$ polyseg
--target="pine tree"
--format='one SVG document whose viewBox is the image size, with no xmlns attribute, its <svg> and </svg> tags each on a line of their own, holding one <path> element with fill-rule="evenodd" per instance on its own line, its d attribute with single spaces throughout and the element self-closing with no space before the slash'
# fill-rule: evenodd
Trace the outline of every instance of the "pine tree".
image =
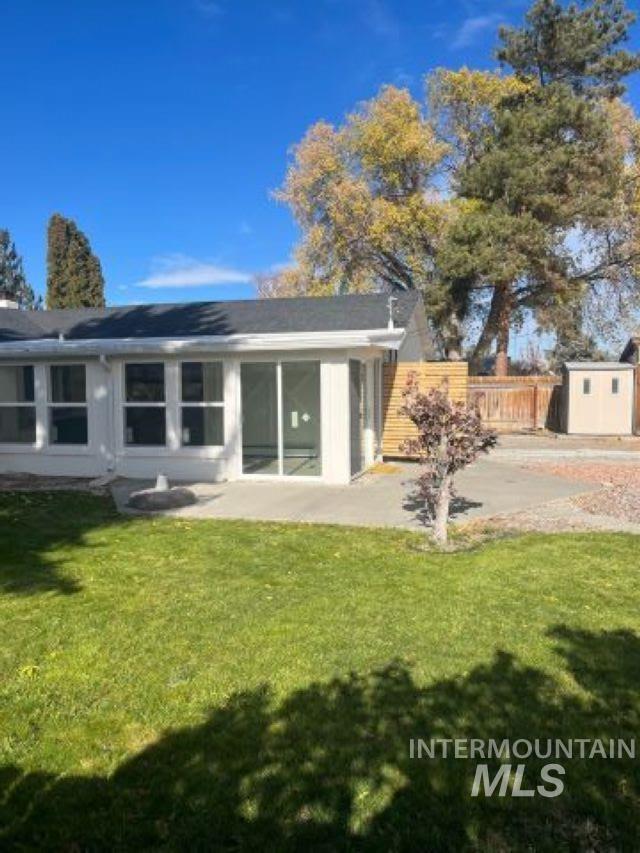
<svg viewBox="0 0 640 853">
<path fill-rule="evenodd" d="M 526 14 L 526 24 L 520 28 L 502 26 L 499 32 L 503 45 L 497 50 L 497 58 L 512 67 L 518 76 L 535 79 L 543 86 L 553 83 L 566 83 L 578 94 L 589 94 L 611 98 L 620 96 L 625 90 L 622 79 L 640 68 L 640 54 L 619 47 L 628 39 L 628 30 L 636 18 L 635 13 L 627 9 L 623 0 L 596 0 L 580 5 L 572 3 L 564 8 L 557 0 L 537 0 Z"/>
<path fill-rule="evenodd" d="M 8 230 L 0 228 L 0 297 L 16 301 L 21 308 L 31 308 L 36 307 L 36 301 L 33 290 L 28 283 L 24 274 L 22 258 L 17 251 Z"/>
<path fill-rule="evenodd" d="M 77 226 L 74 221 L 54 213 L 49 221 L 48 232 L 47 271 L 47 308 L 103 307 L 105 303 L 104 292 L 104 280 L 99 259 L 91 250 L 90 244 L 86 236 Z"/>
</svg>

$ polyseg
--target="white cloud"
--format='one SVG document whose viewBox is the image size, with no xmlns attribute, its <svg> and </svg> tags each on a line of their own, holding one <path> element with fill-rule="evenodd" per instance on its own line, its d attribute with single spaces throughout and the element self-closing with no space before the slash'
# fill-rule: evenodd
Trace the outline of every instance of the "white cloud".
<svg viewBox="0 0 640 853">
<path fill-rule="evenodd" d="M 400 25 L 398 20 L 383 0 L 368 0 L 363 9 L 363 19 L 365 24 L 373 34 L 384 39 L 393 40 L 399 39 L 400 31 Z"/>
<path fill-rule="evenodd" d="M 207 16 L 215 17 L 222 14 L 223 10 L 221 4 L 215 0 L 194 0 L 194 5 L 196 10 Z"/>
<path fill-rule="evenodd" d="M 467 47 L 475 43 L 484 32 L 490 29 L 496 28 L 504 19 L 502 15 L 498 13 L 471 17 L 466 19 L 458 30 L 451 44 L 452 48 L 457 49 Z"/>
<path fill-rule="evenodd" d="M 152 272 L 144 279 L 136 283 L 139 287 L 151 288 L 185 288 L 234 284 L 242 284 L 251 282 L 253 277 L 250 273 L 233 268 L 202 261 L 179 254 L 158 257 L 154 259 L 152 265 Z"/>
</svg>

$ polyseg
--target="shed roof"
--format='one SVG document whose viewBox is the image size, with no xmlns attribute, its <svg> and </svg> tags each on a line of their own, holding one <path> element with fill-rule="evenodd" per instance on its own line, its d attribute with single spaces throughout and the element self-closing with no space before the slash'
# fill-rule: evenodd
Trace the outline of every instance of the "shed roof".
<svg viewBox="0 0 640 853">
<path fill-rule="evenodd" d="M 634 370 L 634 365 L 625 362 L 607 361 L 586 361 L 582 362 L 566 362 L 564 366 L 567 370 L 612 371 L 610 370 Z"/>
</svg>

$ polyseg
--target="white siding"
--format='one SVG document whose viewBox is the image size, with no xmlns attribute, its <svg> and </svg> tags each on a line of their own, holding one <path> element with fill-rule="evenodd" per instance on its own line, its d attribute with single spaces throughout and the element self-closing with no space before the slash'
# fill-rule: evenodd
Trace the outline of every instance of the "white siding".
<svg viewBox="0 0 640 853">
<path fill-rule="evenodd" d="M 173 480 L 194 481 L 213 481 L 239 478 L 241 473 L 240 361 L 313 359 L 321 362 L 321 406 L 322 478 L 308 478 L 310 482 L 345 484 L 350 481 L 348 352 L 344 351 L 322 351 L 315 352 L 249 353 L 233 356 L 216 357 L 215 352 L 178 358 L 165 356 L 114 358 L 103 364 L 98 359 L 84 360 L 87 368 L 88 445 L 84 447 L 51 446 L 48 439 L 47 363 L 35 363 L 36 444 L 32 445 L 0 445 L 0 472 L 25 472 L 43 475 L 93 477 L 109 473 L 127 477 L 151 479 L 161 472 Z M 222 360 L 224 367 L 224 447 L 181 447 L 180 437 L 179 362 L 183 360 L 207 360 Z M 125 445 L 123 412 L 124 366 L 125 361 L 164 361 L 165 367 L 167 442 L 165 447 L 129 447 Z M 367 439 L 368 446 L 373 447 L 373 436 Z M 366 357 L 371 358 L 372 352 L 367 350 Z"/>
</svg>

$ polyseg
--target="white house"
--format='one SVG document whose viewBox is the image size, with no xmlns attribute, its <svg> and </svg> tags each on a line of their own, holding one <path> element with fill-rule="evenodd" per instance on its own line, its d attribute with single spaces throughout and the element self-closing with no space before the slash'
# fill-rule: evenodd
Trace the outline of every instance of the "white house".
<svg viewBox="0 0 640 853">
<path fill-rule="evenodd" d="M 5 301 L 0 309 L 0 471 L 54 475 L 97 476 L 106 474 L 150 478 L 161 472 L 176 480 L 214 480 L 248 478 L 293 478 L 330 483 L 346 483 L 380 456 L 382 420 L 382 362 L 389 358 L 417 361 L 429 356 L 430 341 L 421 298 L 412 292 L 390 300 L 383 294 L 136 306 L 101 309 L 21 311 Z"/>
</svg>

